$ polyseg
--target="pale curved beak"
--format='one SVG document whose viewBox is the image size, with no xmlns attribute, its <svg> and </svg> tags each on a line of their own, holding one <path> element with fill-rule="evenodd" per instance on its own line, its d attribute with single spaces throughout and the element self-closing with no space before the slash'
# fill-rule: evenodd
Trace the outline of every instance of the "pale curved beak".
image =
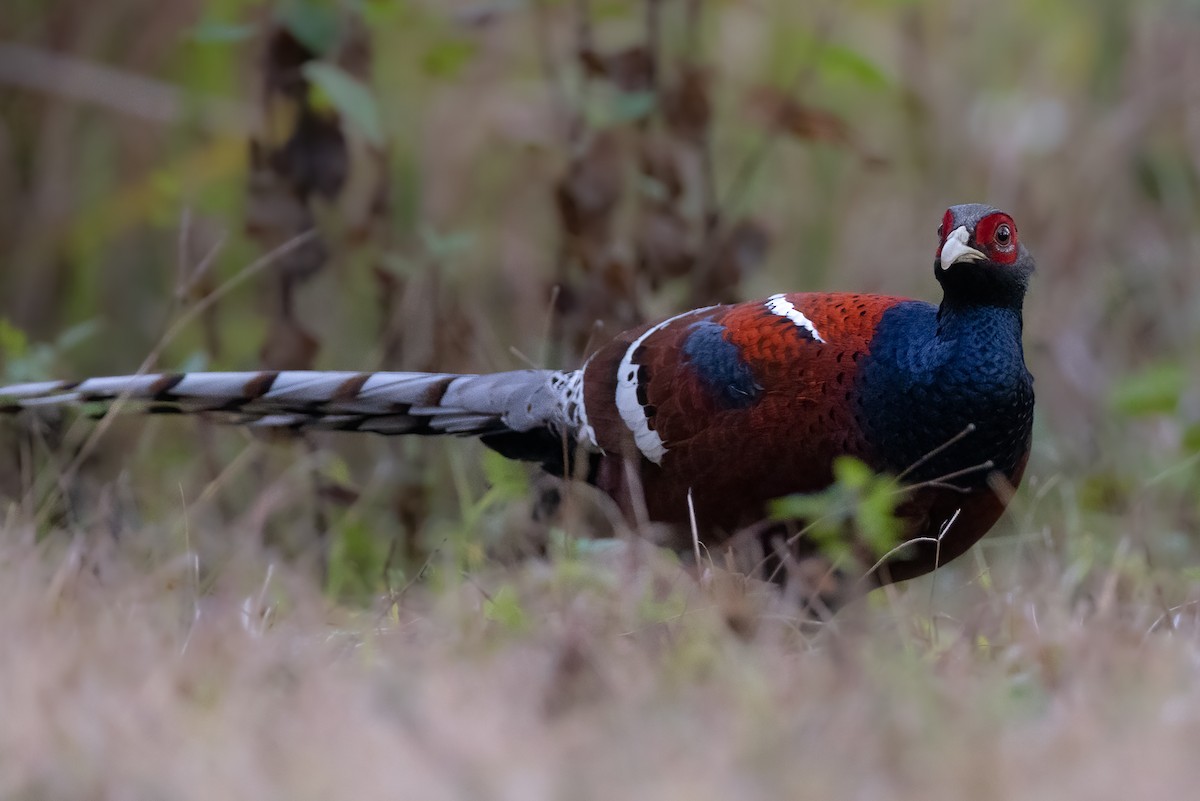
<svg viewBox="0 0 1200 801">
<path fill-rule="evenodd" d="M 947 269 L 958 262 L 986 260 L 986 256 L 982 252 L 970 247 L 967 243 L 969 239 L 969 232 L 965 226 L 960 226 L 950 233 L 941 249 L 940 262 L 942 269 Z"/>
</svg>

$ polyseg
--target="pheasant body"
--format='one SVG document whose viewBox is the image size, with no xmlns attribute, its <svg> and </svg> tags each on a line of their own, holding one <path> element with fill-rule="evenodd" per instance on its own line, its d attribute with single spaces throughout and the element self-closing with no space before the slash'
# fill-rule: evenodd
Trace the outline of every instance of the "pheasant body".
<svg viewBox="0 0 1200 801">
<path fill-rule="evenodd" d="M 527 370 L 476 376 L 412 373 L 201 373 L 47 382 L 0 388 L 0 403 L 10 410 L 68 400 L 137 399 L 156 409 L 204 413 L 251 425 L 420 434 L 470 434 L 506 455 L 539 462 L 554 473 L 566 472 L 563 442 L 588 454 L 588 477 L 634 517 L 643 506 L 650 519 L 674 524 L 689 521 L 689 495 L 701 535 L 712 541 L 763 518 L 769 500 L 792 493 L 817 491 L 831 484 L 836 457 L 855 456 L 877 470 L 894 473 L 913 488 L 901 510 L 914 543 L 894 556 L 877 580 L 901 580 L 927 571 L 963 552 L 990 528 L 1006 506 L 1003 487 L 1019 484 L 1031 444 L 1033 383 L 1023 361 L 1021 304 L 1033 264 L 1009 215 L 986 206 L 964 204 L 945 212 L 934 271 L 946 294 L 940 306 L 897 297 L 833 293 L 784 293 L 759 301 L 693 310 L 618 336 L 575 371 Z"/>
</svg>

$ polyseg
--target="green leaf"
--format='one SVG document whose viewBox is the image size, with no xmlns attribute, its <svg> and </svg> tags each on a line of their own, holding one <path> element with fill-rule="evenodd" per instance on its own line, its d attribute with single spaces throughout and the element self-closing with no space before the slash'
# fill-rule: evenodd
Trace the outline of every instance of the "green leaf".
<svg viewBox="0 0 1200 801">
<path fill-rule="evenodd" d="M 471 41 L 460 38 L 445 38 L 432 45 L 424 54 L 421 61 L 422 68 L 426 75 L 436 78 L 454 78 L 475 55 L 475 46 Z"/>
<path fill-rule="evenodd" d="M 177 372 L 199 372 L 209 369 L 210 361 L 208 351 L 201 349 L 197 349 L 184 358 L 178 365 L 176 369 Z"/>
<path fill-rule="evenodd" d="M 878 66 L 858 52 L 839 45 L 828 45 L 823 48 L 820 54 L 818 65 L 820 71 L 825 75 L 843 76 L 865 87 L 873 89 L 886 89 L 892 84 L 891 80 Z"/>
<path fill-rule="evenodd" d="M 1115 514 L 1124 509 L 1129 502 L 1130 492 L 1128 476 L 1110 471 L 1099 471 L 1080 477 L 1077 481 L 1077 493 L 1079 508 L 1085 511 Z"/>
<path fill-rule="evenodd" d="M 214 20 L 203 20 L 190 31 L 190 39 L 199 44 L 233 44 L 248 41 L 256 34 L 257 29 L 255 25 L 225 22 Z"/>
<path fill-rule="evenodd" d="M 891 481 L 884 478 L 875 481 L 858 505 L 856 512 L 856 521 L 859 532 L 874 554 L 881 556 L 900 544 L 901 526 L 895 514 L 897 504 L 901 496 L 896 493 Z"/>
<path fill-rule="evenodd" d="M 819 493 L 788 496 L 772 501 L 769 507 L 771 518 L 779 520 L 801 520 L 807 524 L 806 534 L 829 558 L 838 559 L 847 554 L 853 538 L 865 544 L 878 556 L 886 553 L 900 543 L 902 527 L 896 516 L 896 508 L 903 497 L 894 478 L 877 474 L 863 462 L 851 457 L 841 457 L 833 464 L 834 484 Z"/>
<path fill-rule="evenodd" d="M 388 24 L 399 24 L 412 25 L 421 21 L 424 9 L 418 8 L 412 0 L 358 0 L 355 9 L 367 24 L 368 28 L 376 29 Z M 432 9 L 426 13 L 434 13 Z"/>
<path fill-rule="evenodd" d="M 856 490 L 861 490 L 867 487 L 876 477 L 874 472 L 861 460 L 848 456 L 842 456 L 835 459 L 833 466 L 833 472 L 836 482 L 845 487 Z"/>
<path fill-rule="evenodd" d="M 497 623 L 512 632 L 520 632 L 529 628 L 529 619 L 522 605 L 518 595 L 511 585 L 505 585 L 486 600 L 483 606 L 483 611 L 486 618 Z"/>
<path fill-rule="evenodd" d="M 627 20 L 629 13 L 629 0 L 597 0 L 591 4 L 590 10 L 595 20 Z M 562 0 L 554 0 L 561 3 Z"/>
<path fill-rule="evenodd" d="M 346 486 L 353 486 L 354 480 L 350 467 L 346 460 L 331 452 L 322 466 L 321 471 L 325 479 L 335 484 Z"/>
<path fill-rule="evenodd" d="M 24 331 L 11 324 L 6 318 L 0 318 L 0 356 L 6 361 L 12 361 L 23 358 L 27 353 L 29 345 L 28 339 Z"/>
<path fill-rule="evenodd" d="M 1188 377 L 1183 365 L 1173 362 L 1164 362 L 1150 367 L 1121 379 L 1111 390 L 1109 400 L 1113 409 L 1130 416 L 1145 416 L 1157 414 L 1170 414 L 1176 412 L 1181 397 L 1187 385 Z"/>
<path fill-rule="evenodd" d="M 94 319 L 84 321 L 72 326 L 59 335 L 55 342 L 55 349 L 59 351 L 70 350 L 92 338 L 98 331 L 100 327 L 99 321 Z"/>
<path fill-rule="evenodd" d="M 373 146 L 382 147 L 385 143 L 382 119 L 375 98 L 367 86 L 338 66 L 323 61 L 310 61 L 303 66 L 303 73 L 347 121 L 357 129 Z"/>
<path fill-rule="evenodd" d="M 333 540 L 329 557 L 328 592 L 332 597 L 368 601 L 379 588 L 387 553 L 386 545 L 364 521 L 354 520 L 341 526 L 337 537 Z"/>
<path fill-rule="evenodd" d="M 1187 427 L 1183 433 L 1182 440 L 1182 445 L 1185 452 L 1189 454 L 1200 454 L 1200 423 L 1193 423 Z"/>
<path fill-rule="evenodd" d="M 611 123 L 618 124 L 637 121 L 650 116 L 654 111 L 658 102 L 657 96 L 654 92 L 646 91 L 638 92 L 618 92 L 613 102 Z"/>
<path fill-rule="evenodd" d="M 768 505 L 769 514 L 772 519 L 779 520 L 814 520 L 825 515 L 830 511 L 832 499 L 828 493 L 817 493 L 813 494 L 795 494 L 773 499 Z"/>
<path fill-rule="evenodd" d="M 639 601 L 637 605 L 638 618 L 647 623 L 661 623 L 679 619 L 687 610 L 687 599 L 684 593 L 678 592 L 671 592 L 664 597 L 656 596 L 648 591 Z"/>
<path fill-rule="evenodd" d="M 75 347 L 93 336 L 100 326 L 96 320 L 85 321 L 69 328 L 53 343 L 31 343 L 24 332 L 0 317 L 0 358 L 3 362 L 3 383 L 42 380 L 54 373 L 53 366 L 59 354 Z"/>
<path fill-rule="evenodd" d="M 492 489 L 493 497 L 497 500 L 517 499 L 527 497 L 529 493 L 529 482 L 526 468 L 519 462 L 509 459 L 494 451 L 488 450 L 483 453 L 482 464 L 485 477 Z"/>
<path fill-rule="evenodd" d="M 314 54 L 322 56 L 332 52 L 339 35 L 339 19 L 337 10 L 331 3 L 314 0 L 297 0 L 288 4 L 279 14 L 279 20 L 292 36 Z"/>
<path fill-rule="evenodd" d="M 443 233 L 431 226 L 423 224 L 418 227 L 418 234 L 428 254 L 435 259 L 444 260 L 469 251 L 474 246 L 475 236 L 469 231 L 463 231 Z"/>
</svg>

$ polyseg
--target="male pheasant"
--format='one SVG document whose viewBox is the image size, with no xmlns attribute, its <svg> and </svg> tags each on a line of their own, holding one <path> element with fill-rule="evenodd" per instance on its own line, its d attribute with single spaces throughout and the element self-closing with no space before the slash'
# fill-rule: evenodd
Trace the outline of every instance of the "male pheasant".
<svg viewBox="0 0 1200 801">
<path fill-rule="evenodd" d="M 210 415 L 257 426 L 405 434 L 471 434 L 507 456 L 541 462 L 549 471 L 564 473 L 564 454 L 578 447 L 587 455 L 587 479 L 615 498 L 630 515 L 640 506 L 652 521 L 688 525 L 690 496 L 698 529 L 709 544 L 764 517 L 769 500 L 789 494 L 819 491 L 833 482 L 832 463 L 842 454 L 857 457 L 876 470 L 900 476 L 913 489 L 902 509 L 910 544 L 896 551 L 872 580 L 895 581 L 923 574 L 964 552 L 995 523 L 1022 477 L 1030 449 L 1034 396 L 1022 349 L 1022 304 L 1034 264 L 1010 215 L 982 204 L 948 208 L 940 226 L 934 273 L 945 294 L 940 306 L 898 297 L 836 293 L 781 293 L 760 301 L 696 309 L 620 335 L 571 372 L 532 369 L 475 376 L 402 372 L 286 372 L 160 374 L 32 383 L 0 388 L 0 407 L 8 411 L 49 403 L 133 399 L 161 408 Z"/>
</svg>

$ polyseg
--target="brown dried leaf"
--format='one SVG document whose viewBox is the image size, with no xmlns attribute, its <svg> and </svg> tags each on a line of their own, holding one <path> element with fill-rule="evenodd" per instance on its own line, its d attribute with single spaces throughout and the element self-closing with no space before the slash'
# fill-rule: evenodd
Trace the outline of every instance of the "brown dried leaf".
<svg viewBox="0 0 1200 801">
<path fill-rule="evenodd" d="M 639 294 L 637 278 L 632 265 L 622 259 L 609 257 L 598 264 L 597 269 L 584 276 L 580 282 L 560 286 L 553 296 L 555 300 L 553 338 L 564 345 L 568 360 L 580 357 L 597 346 L 597 322 L 618 331 L 628 329 L 642 322 L 642 315 L 637 300 Z"/>
<path fill-rule="evenodd" d="M 676 80 L 664 90 L 662 102 L 663 114 L 669 129 L 681 138 L 693 142 L 703 141 L 711 125 L 712 109 L 710 97 L 711 73 L 706 67 L 690 64 L 682 67 Z"/>
<path fill-rule="evenodd" d="M 348 167 L 346 144 L 337 115 L 311 108 L 309 93 L 310 87 L 302 69 L 315 55 L 283 25 L 278 23 L 269 31 L 262 64 L 264 131 L 251 139 L 245 229 L 267 249 L 273 249 L 314 226 L 310 201 L 315 195 L 335 199 L 345 183 Z M 312 240 L 283 256 L 274 268 L 284 276 L 284 290 L 321 269 L 328 257 L 327 247 L 319 240 Z M 270 341 L 264 344 L 264 352 L 274 351 Z"/>
<path fill-rule="evenodd" d="M 261 67 L 263 79 L 264 99 L 280 96 L 289 98 L 298 103 L 305 102 L 309 88 L 308 82 L 302 73 L 303 65 L 318 55 L 299 41 L 284 25 L 274 25 L 268 35 Z"/>
<path fill-rule="evenodd" d="M 751 92 L 749 99 L 750 108 L 768 127 L 798 139 L 809 141 L 818 141 L 853 148 L 854 144 L 849 127 L 841 117 L 827 110 L 805 105 L 775 87 L 759 87 Z"/>
<path fill-rule="evenodd" d="M 585 74 L 590 77 L 597 78 L 607 78 L 607 68 L 608 70 L 606 57 L 598 51 L 590 48 L 586 48 L 578 51 L 578 57 Z"/>
<path fill-rule="evenodd" d="M 367 30 L 356 16 L 348 13 L 331 20 L 329 41 L 318 48 L 282 18 L 268 29 L 260 67 L 263 130 L 251 138 L 245 229 L 268 251 L 316 227 L 317 209 L 334 211 L 323 219 L 336 224 L 349 240 L 368 238 L 385 216 L 388 202 L 386 154 L 366 140 L 359 128 L 344 124 L 337 109 L 316 104 L 310 79 L 311 67 L 319 57 L 337 65 L 342 73 L 366 82 L 370 72 L 371 50 Z M 312 367 L 320 343 L 291 316 L 299 286 L 325 266 L 330 257 L 330 246 L 323 237 L 312 237 L 278 257 L 273 265 L 276 312 L 259 354 L 265 366 L 282 369 L 304 369 Z"/>
<path fill-rule="evenodd" d="M 293 222 L 279 217 L 289 203 L 305 205 L 314 195 L 335 201 L 346 187 L 352 171 L 369 173 L 369 179 L 355 182 L 352 228 L 361 229 L 368 225 L 368 216 L 387 207 L 376 199 L 387 194 L 376 186 L 382 182 L 379 158 L 354 157 L 349 136 L 336 110 L 314 107 L 311 86 L 304 67 L 321 56 L 298 39 L 287 25 L 278 22 L 268 31 L 261 64 L 264 130 L 251 140 L 250 222 L 247 227 L 271 246 L 301 231 Z M 364 81 L 370 77 L 371 48 L 366 29 L 354 15 L 346 15 L 339 22 L 337 48 L 327 56 L 349 75 Z"/>
<path fill-rule="evenodd" d="M 620 200 L 624 186 L 624 175 L 620 142 L 615 132 L 605 131 L 594 135 L 584 150 L 571 161 L 565 174 L 556 187 L 556 199 L 562 226 L 569 236 L 586 240 L 594 244 L 603 244 L 607 240 L 614 212 Z"/>
<path fill-rule="evenodd" d="M 391 315 L 399 300 L 405 283 L 403 278 L 392 270 L 380 264 L 372 265 L 371 275 L 377 290 L 376 297 L 381 318 L 386 320 Z"/>
<path fill-rule="evenodd" d="M 764 263 L 770 247 L 770 234 L 762 224 L 754 220 L 746 218 L 738 221 L 723 235 L 717 245 L 711 266 L 704 276 L 702 294 L 707 302 L 729 302 L 736 299 L 737 289 L 743 280 L 757 270 Z"/>
<path fill-rule="evenodd" d="M 639 270 L 650 279 L 652 286 L 658 286 L 662 280 L 687 274 L 694 264 L 695 256 L 688 223 L 675 209 L 668 207 L 656 207 L 648 210 L 640 216 L 635 236 L 635 243 Z"/>
<path fill-rule="evenodd" d="M 320 342 L 297 322 L 289 317 L 279 315 L 274 318 L 264 343 L 260 351 L 260 360 L 265 368 L 279 370 L 301 370 L 312 369 Z"/>
<path fill-rule="evenodd" d="M 639 157 L 639 166 L 643 175 L 655 181 L 662 191 L 662 197 L 656 198 L 659 203 L 673 203 L 681 197 L 684 187 L 684 181 L 680 165 L 678 149 L 670 139 L 664 136 L 647 135 L 642 139 Z"/>
<path fill-rule="evenodd" d="M 317 491 L 321 498 L 337 506 L 346 507 L 353 505 L 360 499 L 361 493 L 349 485 L 324 478 L 320 481 Z"/>
<path fill-rule="evenodd" d="M 336 56 L 336 63 L 345 71 L 364 82 L 369 80 L 371 72 L 372 56 L 371 42 L 368 29 L 360 17 L 348 14 L 342 20 L 341 35 Z"/>
<path fill-rule="evenodd" d="M 594 292 L 588 293 L 589 299 L 611 309 L 620 301 L 632 302 L 636 296 L 635 270 L 625 261 L 611 256 L 605 263 L 602 272 L 603 285 L 605 292 Z M 593 319 L 601 319 L 608 315 L 602 314 L 595 315 Z"/>
<path fill-rule="evenodd" d="M 337 202 L 338 213 L 344 223 L 348 238 L 356 242 L 369 241 L 378 236 L 387 224 L 391 203 L 391 192 L 387 154 L 376 149 L 361 137 L 351 136 L 348 141 L 349 168 Z"/>
<path fill-rule="evenodd" d="M 337 115 L 316 112 L 304 106 L 300 110 L 291 134 L 281 147 L 270 152 L 269 162 L 274 172 L 284 178 L 292 191 L 301 198 L 320 196 L 330 199 L 337 198 L 346 181 L 349 165 L 346 138 Z"/>
<path fill-rule="evenodd" d="M 422 482 L 415 480 L 401 482 L 393 491 L 392 509 L 398 524 L 396 547 L 405 567 L 410 570 L 416 570 L 428 554 L 420 540 L 420 532 L 429 518 L 431 506 L 429 487 Z"/>
<path fill-rule="evenodd" d="M 247 191 L 248 197 L 245 220 L 245 227 L 248 234 L 272 247 L 285 239 L 279 232 L 298 233 L 311 223 L 311 214 L 304 203 L 288 190 L 287 182 L 271 166 L 267 149 L 261 142 L 251 141 Z"/>
<path fill-rule="evenodd" d="M 463 299 L 457 295 L 451 295 L 440 302 L 440 308 L 436 317 L 435 346 L 432 361 L 421 368 L 427 371 L 445 370 L 444 365 L 462 365 L 470 363 L 470 355 L 477 340 L 478 328 L 471 310 L 467 308 Z"/>
<path fill-rule="evenodd" d="M 372 278 L 376 289 L 375 295 L 378 312 L 379 325 L 375 339 L 382 349 L 382 365 L 386 368 L 398 366 L 401 362 L 405 335 L 409 327 L 405 319 L 402 303 L 407 283 L 405 277 L 381 264 L 377 264 L 372 267 Z"/>
<path fill-rule="evenodd" d="M 639 44 L 622 50 L 607 54 L 591 49 L 580 50 L 578 58 L 586 74 L 592 77 L 605 79 L 624 92 L 644 92 L 654 89 L 654 65 L 652 56 L 647 48 Z"/>
<path fill-rule="evenodd" d="M 282 287 L 289 295 L 301 284 L 320 271 L 330 259 L 329 247 L 324 240 L 317 238 L 309 238 L 275 259 L 272 269 L 282 277 Z M 289 296 L 284 300 L 283 307 L 287 309 L 291 300 Z M 313 223 L 309 223 L 302 231 L 312 227 Z"/>
</svg>

